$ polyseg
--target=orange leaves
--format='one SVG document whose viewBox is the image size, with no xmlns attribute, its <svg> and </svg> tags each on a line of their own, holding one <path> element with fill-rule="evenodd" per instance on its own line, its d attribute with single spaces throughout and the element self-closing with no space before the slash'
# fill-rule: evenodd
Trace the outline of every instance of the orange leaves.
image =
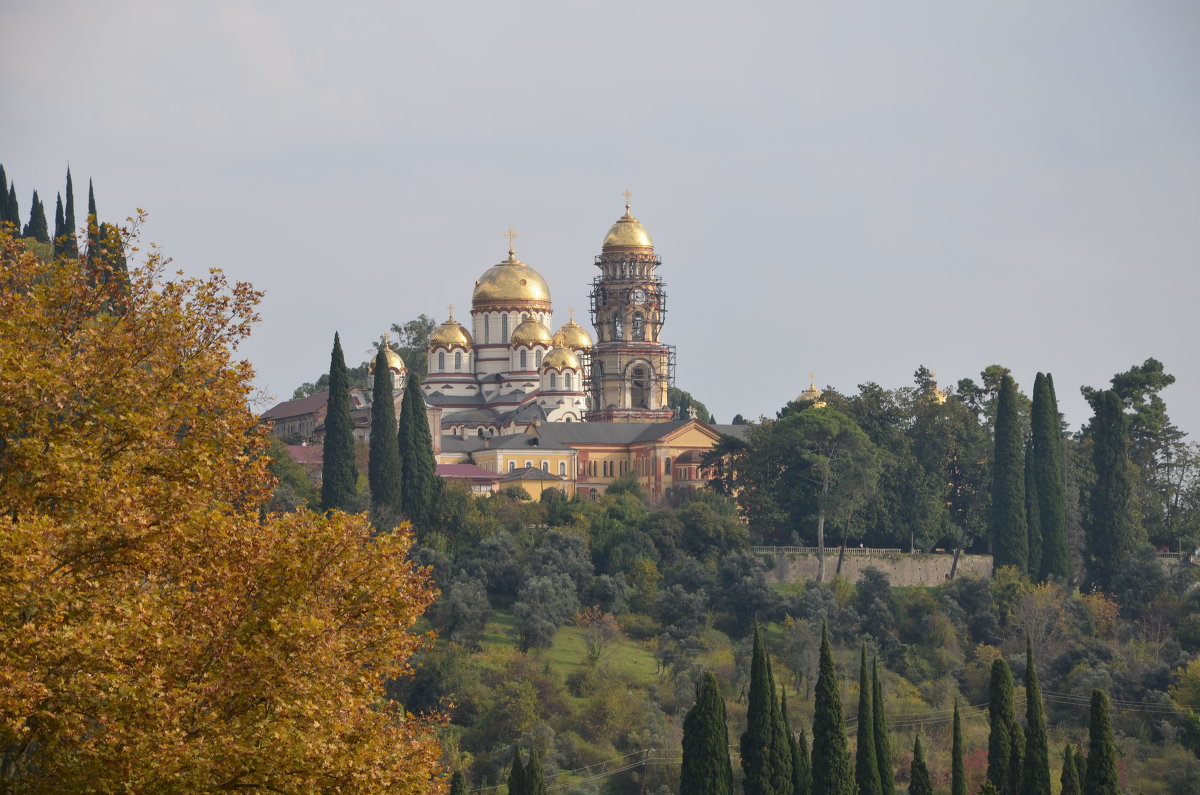
<svg viewBox="0 0 1200 795">
<path fill-rule="evenodd" d="M 435 725 L 385 706 L 383 680 L 407 672 L 406 660 L 426 639 L 409 631 L 435 595 L 427 574 L 404 559 L 412 539 L 406 528 L 374 539 L 362 517 L 300 513 L 259 517 L 270 488 L 261 430 L 246 407 L 249 367 L 231 354 L 254 320 L 258 293 L 215 272 L 205 279 L 164 280 L 164 263 L 152 253 L 146 266 L 133 270 L 119 304 L 88 280 L 77 261 L 36 262 L 12 239 L 0 235 L 0 758 L 0 789 L 194 791 L 223 787 L 425 793 L 439 789 Z"/>
</svg>

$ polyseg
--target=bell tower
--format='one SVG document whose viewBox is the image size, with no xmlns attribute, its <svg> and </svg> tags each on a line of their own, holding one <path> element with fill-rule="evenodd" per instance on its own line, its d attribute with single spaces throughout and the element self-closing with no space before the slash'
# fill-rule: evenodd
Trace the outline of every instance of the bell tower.
<svg viewBox="0 0 1200 795">
<path fill-rule="evenodd" d="M 650 236 L 640 222 L 630 214 L 630 193 L 626 191 L 626 212 L 608 231 L 596 262 L 601 274 L 593 279 L 590 301 L 591 320 L 596 331 L 596 341 L 590 353 L 586 390 L 591 405 L 587 419 L 592 422 L 658 422 L 672 420 L 673 412 L 668 406 L 668 390 L 674 383 L 675 348 L 659 341 L 666 312 L 665 285 L 655 271 L 662 263 L 655 253 Z"/>
</svg>

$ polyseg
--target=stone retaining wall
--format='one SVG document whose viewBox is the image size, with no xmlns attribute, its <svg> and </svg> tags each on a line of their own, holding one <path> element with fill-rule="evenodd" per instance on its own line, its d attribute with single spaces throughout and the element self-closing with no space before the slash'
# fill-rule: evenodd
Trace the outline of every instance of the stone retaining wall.
<svg viewBox="0 0 1200 795">
<path fill-rule="evenodd" d="M 857 582 L 863 569 L 872 566 L 885 573 L 893 586 L 937 586 L 947 581 L 953 560 L 953 554 L 905 553 L 859 555 L 848 549 L 842 564 L 841 575 L 851 582 Z M 818 556 L 808 553 L 783 553 L 771 555 L 760 555 L 772 566 L 767 575 L 770 582 L 799 582 L 816 579 Z M 991 578 L 992 557 L 988 555 L 972 555 L 962 554 L 959 559 L 956 577 L 972 577 Z M 837 567 L 838 550 L 834 548 L 826 551 L 826 581 L 831 580 Z"/>
</svg>

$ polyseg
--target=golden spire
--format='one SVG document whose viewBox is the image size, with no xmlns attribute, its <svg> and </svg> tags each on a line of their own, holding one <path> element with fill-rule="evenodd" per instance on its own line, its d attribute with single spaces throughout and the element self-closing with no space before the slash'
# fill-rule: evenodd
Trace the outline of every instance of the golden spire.
<svg viewBox="0 0 1200 795">
<path fill-rule="evenodd" d="M 519 235 L 515 231 L 512 226 L 509 226 L 504 235 L 508 240 L 508 255 L 511 260 L 515 255 L 514 240 Z"/>
<path fill-rule="evenodd" d="M 627 189 L 622 194 L 625 198 L 626 217 L 631 217 L 631 198 L 633 194 Z"/>
<path fill-rule="evenodd" d="M 453 320 L 453 316 L 454 306 L 455 305 L 451 304 L 447 306 L 449 315 L 448 320 Z"/>
<path fill-rule="evenodd" d="M 575 308 L 570 306 L 569 311 L 569 323 L 574 323 L 574 318 Z"/>
</svg>

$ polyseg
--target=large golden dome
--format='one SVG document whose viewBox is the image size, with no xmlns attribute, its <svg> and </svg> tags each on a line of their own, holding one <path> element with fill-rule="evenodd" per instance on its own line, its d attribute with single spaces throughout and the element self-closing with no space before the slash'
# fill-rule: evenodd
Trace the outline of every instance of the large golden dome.
<svg viewBox="0 0 1200 795">
<path fill-rule="evenodd" d="M 642 223 L 631 215 L 630 205 L 627 200 L 625 214 L 615 222 L 606 235 L 603 244 L 603 250 L 616 249 L 653 249 L 653 243 Z"/>
<path fill-rule="evenodd" d="M 527 317 L 513 331 L 510 338 L 510 345 L 537 345 L 550 346 L 554 343 L 552 336 L 547 328 L 539 321 Z"/>
<path fill-rule="evenodd" d="M 549 310 L 551 303 L 550 291 L 543 278 L 537 271 L 515 258 L 515 252 L 510 247 L 508 259 L 488 269 L 475 284 L 472 301 L 474 310 L 490 307 L 510 307 L 515 306 Z"/>
<path fill-rule="evenodd" d="M 384 355 L 388 369 L 403 375 L 407 372 L 406 365 L 402 358 L 396 351 L 392 349 L 388 343 L 387 335 L 383 335 L 382 339 Z M 368 370 L 370 374 L 374 374 L 375 357 L 368 362 Z"/>
<path fill-rule="evenodd" d="M 586 330 L 574 322 L 573 316 L 567 324 L 563 325 L 555 334 L 553 339 L 554 344 L 570 350 L 580 350 L 589 349 L 593 346 L 593 342 Z"/>
<path fill-rule="evenodd" d="M 543 357 L 541 368 L 542 370 L 551 369 L 563 370 L 568 369 L 580 369 L 580 362 L 573 352 L 562 346 L 556 345 Z"/>
<path fill-rule="evenodd" d="M 448 320 L 439 326 L 430 336 L 430 347 L 452 347 L 456 346 L 469 348 L 474 344 L 469 332 L 451 316 Z"/>
</svg>

